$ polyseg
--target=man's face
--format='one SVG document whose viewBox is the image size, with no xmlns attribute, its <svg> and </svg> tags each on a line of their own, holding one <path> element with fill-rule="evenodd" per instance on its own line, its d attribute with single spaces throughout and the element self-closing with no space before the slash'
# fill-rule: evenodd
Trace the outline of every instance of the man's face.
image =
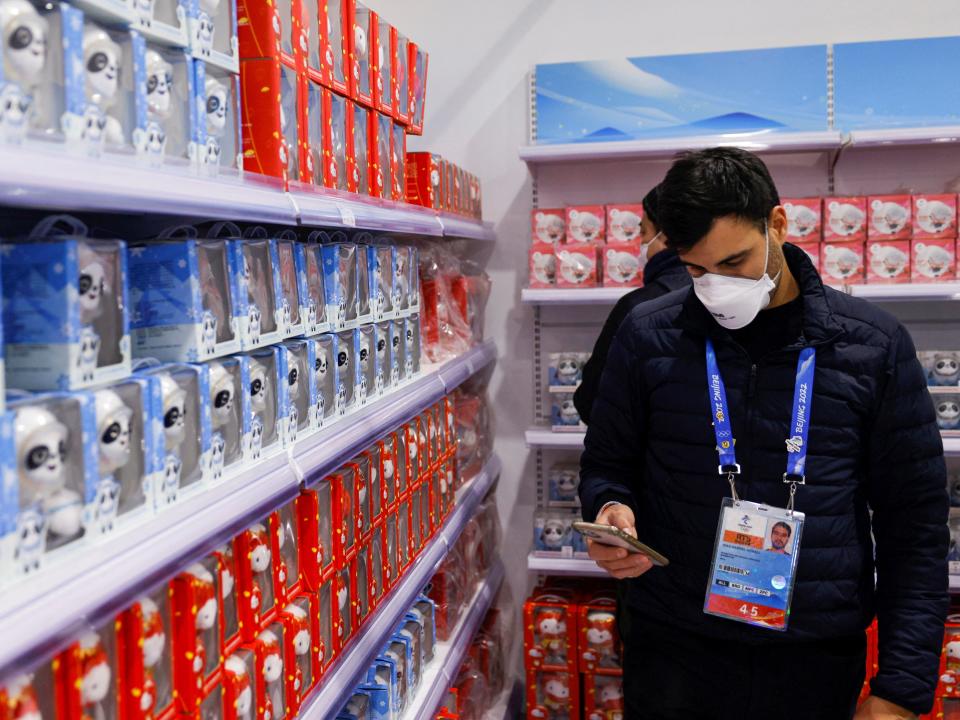
<svg viewBox="0 0 960 720">
<path fill-rule="evenodd" d="M 761 278 L 766 270 L 771 278 L 775 277 L 783 264 L 782 245 L 787 225 L 786 213 L 782 206 L 776 206 L 768 220 L 768 232 L 770 240 L 769 264 L 765 266 L 767 251 L 764 232 L 752 222 L 731 216 L 716 219 L 708 233 L 693 247 L 679 253 L 680 259 L 686 266 L 691 276 L 696 278 L 708 273 L 744 278 L 755 280 Z"/>
<path fill-rule="evenodd" d="M 778 550 L 779 551 L 785 549 L 789 541 L 790 533 L 783 525 L 776 525 L 771 532 L 771 544 L 774 550 Z"/>
</svg>

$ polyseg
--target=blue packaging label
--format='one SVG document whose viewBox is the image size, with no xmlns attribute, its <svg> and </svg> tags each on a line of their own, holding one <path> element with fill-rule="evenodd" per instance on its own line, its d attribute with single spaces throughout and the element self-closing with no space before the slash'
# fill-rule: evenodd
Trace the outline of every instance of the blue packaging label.
<svg viewBox="0 0 960 720">
<path fill-rule="evenodd" d="M 338 380 L 338 414 L 343 415 L 353 410 L 355 402 L 355 392 L 356 372 L 355 368 L 356 348 L 356 330 L 348 330 L 337 334 L 337 344 L 336 349 Z"/>
<path fill-rule="evenodd" d="M 130 31 L 133 59 L 133 84 L 134 90 L 135 124 L 136 128 L 134 132 L 135 145 L 139 147 L 144 146 L 145 142 L 141 135 L 146 132 L 148 117 L 147 95 L 146 42 L 143 36 L 135 31 Z"/>
<path fill-rule="evenodd" d="M 337 417 L 338 405 L 337 401 L 339 384 L 338 379 L 337 352 L 337 336 L 330 334 L 322 334 L 313 339 L 315 356 L 314 367 L 314 379 L 317 389 L 317 402 L 318 426 L 323 426 Z"/>
<path fill-rule="evenodd" d="M 4 299 L 3 317 L 4 337 L 6 345 L 25 344 L 62 344 L 78 342 L 80 337 L 79 305 L 69 299 L 80 294 L 77 286 L 79 272 L 76 241 L 66 241 L 30 244 L 3 244 L 2 249 L 2 268 Z"/>
<path fill-rule="evenodd" d="M 19 509 L 19 491 L 16 467 L 16 456 L 14 440 L 14 412 L 5 412 L 0 415 L 0 584 L 13 575 L 15 559 L 17 520 Z"/>
</svg>

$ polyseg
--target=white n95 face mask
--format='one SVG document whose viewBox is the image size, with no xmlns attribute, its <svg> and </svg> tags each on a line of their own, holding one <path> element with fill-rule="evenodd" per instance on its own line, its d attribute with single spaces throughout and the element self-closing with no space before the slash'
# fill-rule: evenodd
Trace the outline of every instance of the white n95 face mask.
<svg viewBox="0 0 960 720">
<path fill-rule="evenodd" d="M 774 280 L 770 278 L 767 272 L 770 245 L 766 225 L 765 228 L 766 255 L 764 275 L 757 280 L 709 273 L 693 278 L 694 291 L 705 307 L 721 326 L 730 330 L 736 330 L 745 327 L 755 319 L 759 312 L 768 306 L 780 272 Z"/>
</svg>

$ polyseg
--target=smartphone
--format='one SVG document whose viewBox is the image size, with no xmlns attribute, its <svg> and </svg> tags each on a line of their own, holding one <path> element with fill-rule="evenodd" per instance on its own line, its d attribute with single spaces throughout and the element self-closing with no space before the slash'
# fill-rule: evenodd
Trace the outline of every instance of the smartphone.
<svg viewBox="0 0 960 720">
<path fill-rule="evenodd" d="M 650 558 L 654 565 L 664 567 L 669 564 L 669 560 L 664 556 L 625 532 L 613 526 L 580 521 L 575 521 L 572 527 L 586 537 L 603 544 L 623 548 L 630 552 L 643 554 Z"/>
</svg>

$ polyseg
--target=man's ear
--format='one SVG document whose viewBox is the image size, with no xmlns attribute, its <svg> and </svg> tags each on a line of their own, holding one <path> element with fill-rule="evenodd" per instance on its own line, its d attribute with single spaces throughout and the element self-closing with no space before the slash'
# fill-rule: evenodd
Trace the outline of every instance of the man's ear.
<svg viewBox="0 0 960 720">
<path fill-rule="evenodd" d="M 787 238 L 788 221 L 786 211 L 783 205 L 778 205 L 773 208 L 768 218 L 768 231 L 771 237 L 777 242 L 782 244 Z"/>
</svg>

